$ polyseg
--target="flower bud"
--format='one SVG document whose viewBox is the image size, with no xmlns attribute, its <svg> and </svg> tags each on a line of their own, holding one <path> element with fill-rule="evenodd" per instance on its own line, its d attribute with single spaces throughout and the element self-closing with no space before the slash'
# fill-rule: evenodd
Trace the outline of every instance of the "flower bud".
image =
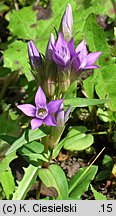
<svg viewBox="0 0 116 216">
<path fill-rule="evenodd" d="M 30 41 L 28 44 L 28 54 L 31 66 L 32 70 L 38 70 L 38 68 L 41 64 L 41 57 L 39 52 L 33 41 Z"/>
<path fill-rule="evenodd" d="M 55 43 L 55 39 L 53 34 L 51 33 L 48 43 L 46 50 L 45 57 L 46 60 L 52 61 L 52 56 L 53 50 L 52 45 L 56 44 Z"/>
<path fill-rule="evenodd" d="M 66 10 L 62 18 L 60 25 L 59 32 L 63 32 L 62 33 L 64 37 L 67 42 L 72 38 L 73 28 L 73 22 L 72 9 L 71 5 L 68 3 Z"/>
<path fill-rule="evenodd" d="M 54 96 L 55 90 L 55 80 L 54 80 L 50 78 L 46 79 L 48 80 L 45 80 L 44 84 L 45 90 L 47 97 L 53 98 L 52 97 Z"/>
<path fill-rule="evenodd" d="M 58 112 L 57 113 L 56 119 L 58 126 L 63 127 L 67 121 L 68 120 L 71 109 L 71 107 L 70 105 L 66 111 L 64 111 L 64 108 L 63 103 L 62 103 L 59 108 Z"/>
<path fill-rule="evenodd" d="M 54 95 L 56 87 L 57 70 L 57 67 L 55 63 L 54 62 L 50 62 L 52 63 L 46 61 L 46 70 L 45 75 L 46 77 L 44 79 L 44 87 L 47 97 L 48 97 L 52 98 Z"/>
<path fill-rule="evenodd" d="M 52 149 L 57 146 L 58 143 L 62 135 L 65 128 L 65 124 L 67 121 L 68 120 L 71 109 L 71 107 L 70 105 L 66 111 L 65 113 L 64 111 L 64 107 L 62 102 L 56 115 L 56 117 L 57 127 L 55 128 L 56 127 L 52 127 L 51 133 L 50 135 L 48 144 L 51 149 Z M 53 159 L 54 157 L 54 152 L 53 154 Z"/>
<path fill-rule="evenodd" d="M 33 75 L 36 81 L 38 87 L 39 86 L 40 86 L 42 82 L 43 77 L 41 76 L 43 76 L 43 72 L 42 59 L 40 54 L 38 50 L 33 41 L 29 41 L 28 46 L 28 53 L 31 69 L 32 75 Z"/>
<path fill-rule="evenodd" d="M 65 93 L 69 87 L 70 85 L 70 71 L 69 70 L 67 71 L 59 71 L 58 76 L 59 88 L 63 94 L 64 93 Z"/>
</svg>

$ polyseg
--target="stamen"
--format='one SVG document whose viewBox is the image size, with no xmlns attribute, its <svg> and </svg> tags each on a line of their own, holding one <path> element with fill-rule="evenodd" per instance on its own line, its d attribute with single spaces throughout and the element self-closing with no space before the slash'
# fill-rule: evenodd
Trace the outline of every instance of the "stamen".
<svg viewBox="0 0 116 216">
<path fill-rule="evenodd" d="M 46 109 L 42 108 L 38 109 L 38 115 L 41 116 L 45 115 L 47 113 Z"/>
</svg>

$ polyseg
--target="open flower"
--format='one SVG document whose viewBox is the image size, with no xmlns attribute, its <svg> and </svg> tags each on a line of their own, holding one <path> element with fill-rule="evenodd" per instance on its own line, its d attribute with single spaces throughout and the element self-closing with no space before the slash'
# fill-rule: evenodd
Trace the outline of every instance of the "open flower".
<svg viewBox="0 0 116 216">
<path fill-rule="evenodd" d="M 25 104 L 16 106 L 26 115 L 31 117 L 35 117 L 31 120 L 31 126 L 32 130 L 33 130 L 41 126 L 43 123 L 49 126 L 57 126 L 57 123 L 54 116 L 52 115 L 54 114 L 58 111 L 60 106 L 63 101 L 63 99 L 51 101 L 47 104 L 46 103 L 46 97 L 41 87 L 39 87 L 35 96 L 35 105 L 37 106 L 30 105 L 32 104 Z"/>
<path fill-rule="evenodd" d="M 79 70 L 84 69 L 92 69 L 99 68 L 99 66 L 93 64 L 98 60 L 98 59 L 102 52 L 100 51 L 101 52 L 97 52 L 89 53 L 89 55 L 86 47 L 86 43 L 84 39 L 76 48 L 77 57 L 80 63 L 79 64 L 78 68 Z M 75 68 L 75 62 L 74 60 L 73 65 Z"/>
<path fill-rule="evenodd" d="M 28 54 L 31 66 L 32 69 L 34 70 L 38 70 L 38 68 L 41 64 L 41 57 L 39 52 L 33 41 L 29 41 L 28 46 Z"/>
<path fill-rule="evenodd" d="M 52 57 L 54 61 L 58 66 L 59 70 L 68 70 L 70 66 L 71 60 L 70 47 L 71 47 L 70 45 L 71 41 L 70 41 L 67 43 L 63 37 L 62 33 L 60 32 L 58 36 L 58 38 L 55 44 L 53 45 L 52 46 L 53 52 Z"/>
</svg>

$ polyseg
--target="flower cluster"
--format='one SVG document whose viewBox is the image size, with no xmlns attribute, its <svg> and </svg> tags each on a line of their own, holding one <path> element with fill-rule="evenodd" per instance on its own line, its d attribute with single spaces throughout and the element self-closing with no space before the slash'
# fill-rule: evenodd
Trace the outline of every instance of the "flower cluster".
<svg viewBox="0 0 116 216">
<path fill-rule="evenodd" d="M 58 98 L 55 93 L 57 86 L 57 92 L 64 93 L 68 88 L 72 80 L 70 75 L 73 74 L 73 71 L 76 71 L 77 75 L 82 71 L 88 69 L 95 69 L 99 67 L 95 63 L 101 54 L 101 51 L 99 52 L 88 53 L 85 40 L 82 41 L 75 49 L 74 44 L 74 39 L 72 35 L 73 33 L 73 22 L 72 9 L 70 4 L 68 4 L 65 12 L 62 18 L 59 29 L 58 34 L 56 40 L 53 34 L 51 34 L 49 39 L 44 58 L 40 53 L 35 45 L 33 41 L 29 41 L 28 46 L 28 54 L 32 72 L 37 82 L 38 86 L 43 86 L 38 88 L 35 98 L 35 102 L 36 106 L 29 104 L 19 105 L 17 106 L 23 113 L 34 118 L 31 121 L 31 125 L 32 129 L 34 129 L 41 126 L 43 123 L 50 126 L 64 125 L 66 119 L 70 111 L 70 107 L 65 114 L 64 112 L 63 105 L 63 101 L 62 99 L 51 101 L 47 104 L 46 99 L 45 93 L 48 99 L 50 99 L 54 97 Z M 55 119 L 55 115 L 58 117 Z"/>
<path fill-rule="evenodd" d="M 56 41 L 53 32 L 50 36 L 46 50 L 45 57 L 45 58 L 42 63 L 42 59 L 40 55 L 40 54 L 35 45 L 31 40 L 28 44 L 28 51 L 31 68 L 35 71 L 41 70 L 41 73 L 44 73 L 44 82 L 45 82 L 46 79 L 47 81 L 45 85 L 42 81 L 42 85 L 48 90 L 49 96 L 50 96 L 54 95 L 56 82 L 58 81 L 59 85 L 59 89 L 63 92 L 66 91 L 70 84 L 70 79 L 72 71 L 76 71 L 78 76 L 78 73 L 79 75 L 81 71 L 88 69 L 95 69 L 99 67 L 95 64 L 95 63 L 101 54 L 101 51 L 98 52 L 88 53 L 86 45 L 86 41 L 84 39 L 76 48 L 75 50 L 74 45 L 74 39 L 72 35 L 73 31 L 73 24 L 72 9 L 70 4 L 69 3 L 64 14 L 62 18 L 57 38 Z M 51 85 L 50 92 L 48 87 L 46 88 L 46 85 Z"/>
<path fill-rule="evenodd" d="M 46 52 L 50 53 L 50 59 L 52 56 L 53 61 L 57 64 L 59 70 L 61 71 L 65 70 L 64 71 L 70 70 L 71 66 L 75 68 L 77 71 L 85 69 L 92 69 L 97 68 L 99 67 L 93 64 L 97 61 L 97 60 L 101 54 L 101 52 L 95 52 L 88 54 L 86 46 L 86 42 L 83 40 L 74 50 L 74 41 L 73 37 L 69 42 L 66 42 L 64 38 L 62 33 L 60 32 L 58 36 L 58 37 L 57 41 L 53 43 L 53 35 L 51 41 L 49 41 L 50 46 L 48 46 L 48 51 Z"/>
</svg>

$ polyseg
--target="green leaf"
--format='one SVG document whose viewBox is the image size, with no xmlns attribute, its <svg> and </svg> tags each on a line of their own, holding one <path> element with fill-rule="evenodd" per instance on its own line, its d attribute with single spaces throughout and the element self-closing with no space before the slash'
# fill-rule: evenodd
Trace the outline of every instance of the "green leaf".
<svg viewBox="0 0 116 216">
<path fill-rule="evenodd" d="M 109 176 L 110 178 L 111 173 L 111 169 L 105 169 L 101 171 L 97 174 L 97 175 L 95 179 L 96 183 L 98 181 L 102 181 L 108 178 Z"/>
<path fill-rule="evenodd" d="M 88 130 L 87 129 L 86 127 L 82 127 L 81 126 L 81 130 L 80 127 L 76 126 L 78 127 L 72 127 L 72 128 L 64 139 L 63 144 L 63 148 L 67 150 L 74 151 L 78 151 L 82 150 L 81 151 L 87 148 L 92 145 L 94 140 L 93 141 L 93 136 L 90 134 L 88 134 L 84 133 Z M 83 133 L 82 128 L 84 129 L 84 131 Z"/>
<path fill-rule="evenodd" d="M 112 171 L 113 166 L 114 162 L 113 164 L 113 159 L 108 155 L 104 155 L 104 157 L 102 161 L 102 169 L 97 175 L 95 180 L 98 181 L 102 181 L 110 176 Z"/>
<path fill-rule="evenodd" d="M 8 27 L 10 31 L 15 35 L 13 36 L 18 36 L 20 38 L 30 39 L 34 40 L 36 35 L 36 15 L 32 8 L 32 6 L 28 6 L 30 7 L 22 7 L 24 8 L 17 10 L 19 11 L 13 10 L 12 13 L 10 15 L 10 22 Z"/>
<path fill-rule="evenodd" d="M 84 89 L 86 92 L 87 97 L 90 98 L 94 98 L 94 92 L 95 86 L 95 82 L 93 74 L 84 80 L 83 81 L 83 85 Z"/>
<path fill-rule="evenodd" d="M 12 119 L 10 115 L 9 111 L 5 111 L 7 112 L 3 112 L 0 116 L 0 135 L 4 135 L 19 136 L 20 134 L 20 127 L 19 123 L 17 119 L 15 120 Z M 7 125 L 6 123 L 7 121 Z"/>
<path fill-rule="evenodd" d="M 26 144 L 22 147 L 20 148 L 20 152 L 23 154 L 27 154 L 31 152 L 32 154 L 32 152 L 35 153 L 39 154 L 43 152 L 44 150 L 44 145 L 41 143 L 36 141 L 32 141 L 32 142 Z"/>
<path fill-rule="evenodd" d="M 106 196 L 95 190 L 91 184 L 90 187 L 91 185 L 91 189 L 96 200 L 107 200 Z"/>
<path fill-rule="evenodd" d="M 5 135 L 0 135 L 0 139 L 4 140 L 6 142 L 11 145 L 14 143 L 12 142 L 14 142 L 18 139 L 16 138 L 11 136 Z"/>
<path fill-rule="evenodd" d="M 38 171 L 39 168 L 31 165 L 28 166 L 28 167 L 24 169 L 25 172 L 23 178 L 18 184 L 18 186 L 14 194 L 13 195 L 13 200 L 24 200 L 27 194 L 27 193 L 33 184 L 35 183 L 36 179 L 36 178 Z"/>
<path fill-rule="evenodd" d="M 13 71 L 17 71 L 17 70 L 24 74 L 25 74 L 26 77 L 28 81 L 32 81 L 33 79 L 32 75 L 30 71 L 30 66 L 28 62 L 28 61 L 27 44 L 21 41 L 16 41 L 12 43 L 7 47 L 9 48 L 5 50 L 3 54 L 4 56 L 4 67 L 12 69 L 10 70 Z"/>
<path fill-rule="evenodd" d="M 98 168 L 97 166 L 92 165 L 92 166 L 81 168 L 72 178 L 69 182 L 69 191 L 70 197 L 76 197 L 74 198 L 79 199 L 83 193 L 87 191 L 91 181 L 93 180 L 97 172 Z"/>
<path fill-rule="evenodd" d="M 77 84 L 77 80 L 73 82 L 69 87 L 64 96 L 65 99 L 69 99 L 77 97 L 76 96 Z"/>
<path fill-rule="evenodd" d="M 40 165 L 42 161 L 48 162 L 48 159 L 46 155 L 42 154 L 44 150 L 44 146 L 43 144 L 36 141 L 34 141 L 29 143 L 28 143 L 22 147 L 18 150 L 19 154 L 21 154 L 24 158 L 30 165 L 30 163 L 35 166 L 36 166 Z"/>
<path fill-rule="evenodd" d="M 95 15 L 100 14 L 104 14 L 102 15 L 106 14 L 106 10 L 107 11 L 105 7 L 99 4 L 98 0 L 97 1 L 97 2 L 95 1 L 94 5 L 92 1 L 92 5 L 90 2 L 91 1 L 84 1 L 82 5 L 82 1 L 80 1 L 80 4 L 78 1 L 78 14 L 75 12 L 73 12 L 74 16 L 74 23 L 75 29 L 75 33 L 77 33 L 77 31 L 81 32 L 81 36 L 80 39 L 82 39 L 82 36 L 83 28 L 88 16 L 92 13 L 97 14 Z M 89 2 L 90 4 L 89 3 L 87 8 L 84 7 L 83 9 L 83 7 L 84 5 L 85 4 Z M 78 33 L 77 36 L 78 38 Z M 77 18 L 78 16 L 78 20 Z"/>
<path fill-rule="evenodd" d="M 6 196 L 6 199 L 10 199 L 12 195 L 15 190 L 15 185 L 14 178 L 12 174 L 11 170 L 9 166 L 10 162 L 14 160 L 17 157 L 15 152 L 13 152 L 13 153 L 4 158 L 0 164 L 0 182 L 2 186 Z"/>
<path fill-rule="evenodd" d="M 0 164 L 0 172 L 7 171 L 5 170 L 9 169 L 9 165 L 11 162 L 12 161 L 16 158 L 17 158 L 16 153 L 17 152 L 14 152 L 8 155 L 8 156 L 4 158 Z"/>
<path fill-rule="evenodd" d="M 110 109 L 114 111 L 116 111 L 116 96 L 115 98 L 116 92 L 115 84 L 116 76 L 116 65 L 112 63 L 110 59 L 110 55 L 111 53 L 103 30 L 98 24 L 96 20 L 96 18 L 94 14 L 90 14 L 87 19 L 83 30 L 85 39 L 86 40 L 90 50 L 91 51 L 93 52 L 102 51 L 102 54 L 98 60 L 100 66 L 103 66 L 99 69 L 95 70 L 93 75 L 86 80 L 84 82 L 84 87 L 86 92 L 89 97 L 93 96 L 93 90 L 94 92 L 93 84 L 94 84 L 96 92 L 100 99 L 105 98 L 106 98 L 111 102 L 107 103 L 107 104 Z M 91 83 L 93 82 L 91 89 L 92 90 L 89 90 L 90 86 L 90 82 Z"/>
<path fill-rule="evenodd" d="M 21 137 L 16 140 L 9 149 L 6 153 L 6 155 L 8 155 L 13 152 L 17 150 L 23 146 L 24 145 L 30 142 L 41 138 L 47 135 L 40 129 L 37 129 L 33 131 L 34 130 L 29 129 L 31 130 L 26 130 Z"/>
<path fill-rule="evenodd" d="M 29 152 L 31 153 L 26 153 L 22 155 L 29 157 L 29 160 L 32 161 L 36 161 L 37 162 L 39 160 L 46 162 L 50 161 L 44 156 L 45 155 L 33 153 Z"/>
<path fill-rule="evenodd" d="M 104 155 L 104 157 L 102 161 L 102 164 L 103 168 L 112 170 L 113 166 L 113 161 L 112 157 L 111 157 L 108 155 Z"/>
<path fill-rule="evenodd" d="M 101 121 L 105 122 L 109 122 L 109 120 L 108 111 L 104 111 L 103 109 L 99 108 L 98 107 L 97 114 L 98 116 Z"/>
<path fill-rule="evenodd" d="M 8 170 L 4 171 L 6 172 L 1 172 L 0 175 L 0 182 L 2 186 L 6 196 L 6 199 L 10 200 L 8 199 L 10 199 L 12 195 L 15 190 L 15 185 L 14 178 L 10 169 Z"/>
<path fill-rule="evenodd" d="M 80 98 L 76 97 L 78 98 L 72 99 L 65 99 L 64 102 L 64 106 L 66 106 L 66 107 L 70 105 L 72 106 L 72 108 L 80 107 L 84 107 L 98 105 L 106 103 L 108 101 L 105 99 L 94 99 Z"/>
<path fill-rule="evenodd" d="M 106 63 L 105 59 L 109 58 L 110 56 L 110 51 L 107 41 L 105 37 L 104 30 L 101 28 L 100 27 L 97 22 L 96 17 L 93 13 L 91 14 L 87 17 L 86 22 L 84 26 L 83 33 L 84 33 L 84 37 L 86 41 L 88 46 L 89 46 L 89 50 L 92 52 L 102 51 L 102 55 L 100 57 L 98 61 L 101 66 L 106 65 Z M 96 74 L 98 70 L 96 68 Z"/>
<path fill-rule="evenodd" d="M 45 168 L 39 169 L 38 174 L 41 180 L 47 188 L 48 187 L 54 187 L 57 191 L 58 195 L 57 199 L 63 200 L 67 199 L 68 195 L 68 186 L 67 182 L 66 177 L 62 169 L 57 165 L 55 164 L 50 165 L 46 170 Z"/>
<path fill-rule="evenodd" d="M 97 62 L 101 65 L 105 64 L 105 58 L 108 58 L 110 53 L 108 44 L 107 43 L 103 29 L 101 28 L 100 27 L 97 22 L 96 19 L 95 15 L 91 13 L 87 18 L 85 24 L 83 28 L 84 37 L 91 52 L 93 52 L 102 51 L 102 55 L 100 57 Z M 91 76 L 84 80 L 83 84 L 84 86 L 84 88 L 88 96 L 88 97 L 93 98 L 94 96 L 94 87 L 96 83 L 96 80 L 94 74 L 91 75 Z M 100 70 L 96 69 L 96 76 L 100 77 L 99 76 L 99 71 Z M 94 72 L 95 74 L 95 71 Z M 101 87 L 102 89 L 102 86 Z M 104 97 L 105 99 L 105 96 Z"/>
<path fill-rule="evenodd" d="M 116 87 L 115 89 L 116 81 L 115 83 L 116 77 L 116 65 L 114 64 L 110 64 L 110 65 L 103 67 L 100 69 L 99 70 L 97 74 L 96 72 L 96 78 L 95 76 L 96 82 L 96 84 L 95 89 L 97 94 L 101 99 L 106 97 L 109 102 L 110 103 L 107 103 L 108 106 L 111 111 L 116 111 Z"/>
<path fill-rule="evenodd" d="M 9 7 L 8 6 L 4 4 L 4 1 L 0 1 L 0 12 L 3 12 L 9 10 Z M 1 23 L 2 23 L 2 22 L 1 21 Z"/>
<path fill-rule="evenodd" d="M 58 155 L 60 151 L 64 144 L 64 138 L 62 141 L 57 144 L 53 151 L 53 154 L 52 159 L 55 159 Z"/>
</svg>

